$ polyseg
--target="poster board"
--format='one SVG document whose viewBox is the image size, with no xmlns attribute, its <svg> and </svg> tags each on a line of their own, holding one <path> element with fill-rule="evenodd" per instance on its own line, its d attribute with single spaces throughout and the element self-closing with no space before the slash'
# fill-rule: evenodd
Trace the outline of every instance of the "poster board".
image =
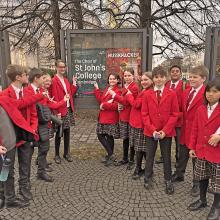
<svg viewBox="0 0 220 220">
<path fill-rule="evenodd" d="M 135 78 L 138 78 L 142 71 L 151 70 L 152 50 L 150 50 L 150 55 L 147 57 L 147 48 L 151 48 L 151 46 L 147 45 L 147 39 L 150 38 L 146 29 L 120 29 L 116 30 L 67 30 L 63 39 L 61 36 L 61 44 L 67 48 L 61 51 L 62 58 L 67 58 L 68 74 L 69 79 L 71 80 L 73 75 L 77 77 L 78 90 L 76 96 L 76 105 L 80 108 L 98 108 L 94 95 L 94 84 L 96 81 L 101 89 L 106 88 L 108 75 L 113 72 L 122 76 L 125 67 L 132 67 L 135 72 Z"/>
</svg>

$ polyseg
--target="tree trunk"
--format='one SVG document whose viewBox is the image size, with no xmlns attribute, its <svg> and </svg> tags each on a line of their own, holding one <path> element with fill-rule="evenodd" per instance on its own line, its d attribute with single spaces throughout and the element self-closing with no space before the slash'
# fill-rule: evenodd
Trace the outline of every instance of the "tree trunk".
<svg viewBox="0 0 220 220">
<path fill-rule="evenodd" d="M 60 32 L 61 28 L 60 17 L 60 13 L 58 0 L 51 0 L 51 10 L 53 26 L 54 45 L 55 47 L 55 59 L 60 59 L 61 57 L 60 39 Z"/>
<path fill-rule="evenodd" d="M 147 28 L 151 27 L 151 4 L 152 0 L 139 0 L 140 2 L 140 24 L 141 28 Z"/>
<path fill-rule="evenodd" d="M 75 11 L 74 15 L 75 13 L 75 18 L 78 29 L 83 29 L 83 20 L 82 9 L 81 5 L 80 0 L 75 0 L 74 5 L 75 10 L 74 13 Z"/>
</svg>

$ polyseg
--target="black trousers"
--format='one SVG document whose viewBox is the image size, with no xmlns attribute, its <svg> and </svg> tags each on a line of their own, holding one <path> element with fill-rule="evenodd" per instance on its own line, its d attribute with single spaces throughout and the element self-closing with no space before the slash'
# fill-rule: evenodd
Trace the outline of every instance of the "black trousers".
<svg viewBox="0 0 220 220">
<path fill-rule="evenodd" d="M 17 148 L 18 159 L 19 169 L 19 179 L 18 181 L 20 190 L 22 188 L 29 188 L 30 186 L 31 165 L 32 156 L 34 151 L 34 147 L 32 142 L 26 142 L 21 146 Z"/>
<path fill-rule="evenodd" d="M 176 150 L 175 154 L 176 162 L 178 161 L 179 157 L 180 142 L 180 136 L 181 128 L 179 127 L 177 127 L 175 128 L 176 132 L 175 140 L 176 146 Z"/>
<path fill-rule="evenodd" d="M 190 152 L 189 147 L 188 149 L 186 145 L 181 145 L 180 143 L 179 154 L 179 158 L 177 163 L 176 164 L 176 173 L 179 177 L 183 177 L 184 176 L 187 165 L 189 158 L 189 150 Z M 193 167 L 193 178 L 194 176 L 194 171 L 195 163 L 196 159 L 194 158 L 192 159 Z M 198 181 L 194 180 L 194 177 L 193 180 L 193 185 L 198 185 L 199 183 Z"/>
<path fill-rule="evenodd" d="M 6 156 L 11 159 L 11 165 L 10 167 L 7 181 L 3 182 L 0 182 L 0 197 L 3 201 L 5 199 L 6 202 L 10 202 L 14 200 L 15 200 L 16 196 L 15 197 L 15 192 L 14 175 L 14 170 L 15 156 L 16 148 L 14 148 L 6 153 Z"/>
<path fill-rule="evenodd" d="M 171 166 L 171 150 L 172 138 L 170 137 L 165 137 L 165 138 L 159 141 L 160 145 L 161 153 L 164 160 L 164 179 L 167 180 L 171 180 L 172 171 Z M 147 137 L 146 136 L 148 145 L 147 146 L 146 158 L 145 173 L 145 179 L 148 179 L 152 177 L 153 171 L 154 159 L 157 148 L 158 141 L 156 139 L 155 141 L 153 137 Z"/>
<path fill-rule="evenodd" d="M 113 136 L 106 134 L 97 134 L 97 136 L 101 144 L 102 144 L 106 151 L 109 157 L 110 156 L 114 153 L 114 140 Z"/>
<path fill-rule="evenodd" d="M 47 164 L 47 156 L 49 149 L 49 140 L 45 141 L 39 141 L 38 148 L 38 168 L 37 173 L 40 174 L 45 173 L 45 169 Z"/>
<path fill-rule="evenodd" d="M 65 129 L 63 130 L 64 146 L 64 155 L 65 157 L 68 153 L 69 155 L 70 141 L 70 128 Z M 60 130 L 61 128 L 59 125 L 57 132 L 56 131 L 55 142 L 55 155 L 58 156 L 59 156 L 60 152 L 59 154 L 60 148 L 61 138 L 59 132 L 60 134 Z"/>
</svg>

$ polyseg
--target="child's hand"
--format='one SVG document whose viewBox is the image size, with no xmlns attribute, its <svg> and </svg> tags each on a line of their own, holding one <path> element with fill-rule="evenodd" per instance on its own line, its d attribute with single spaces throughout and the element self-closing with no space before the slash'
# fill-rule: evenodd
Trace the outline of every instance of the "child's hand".
<svg viewBox="0 0 220 220">
<path fill-rule="evenodd" d="M 220 135 L 218 134 L 213 134 L 209 137 L 211 137 L 208 142 L 208 143 L 214 147 L 216 147 L 218 143 L 219 141 L 220 143 Z"/>
<path fill-rule="evenodd" d="M 160 138 L 160 133 L 156 131 L 154 131 L 153 134 L 153 136 L 155 140 L 159 140 Z"/>
<path fill-rule="evenodd" d="M 103 103 L 101 103 L 100 106 L 100 110 L 104 110 L 103 105 Z"/>
<path fill-rule="evenodd" d="M 0 154 L 4 154 L 8 151 L 7 150 L 4 146 L 0 145 Z"/>
<path fill-rule="evenodd" d="M 106 102 L 108 103 L 112 103 L 113 101 L 113 99 L 111 99 Z"/>
<path fill-rule="evenodd" d="M 73 76 L 72 79 L 72 83 L 75 87 L 76 85 L 77 77 Z"/>
<path fill-rule="evenodd" d="M 113 90 L 109 90 L 108 92 L 111 96 L 115 95 L 115 92 Z"/>
<path fill-rule="evenodd" d="M 159 130 L 160 138 L 161 139 L 162 139 L 166 136 L 165 132 L 161 130 L 160 132 Z"/>
<path fill-rule="evenodd" d="M 99 89 L 98 83 L 96 81 L 94 84 L 95 89 Z"/>
<path fill-rule="evenodd" d="M 70 98 L 69 94 L 66 94 L 64 97 L 64 101 L 67 102 Z"/>
<path fill-rule="evenodd" d="M 196 158 L 196 155 L 194 150 L 190 150 L 189 153 L 190 158 Z"/>
</svg>

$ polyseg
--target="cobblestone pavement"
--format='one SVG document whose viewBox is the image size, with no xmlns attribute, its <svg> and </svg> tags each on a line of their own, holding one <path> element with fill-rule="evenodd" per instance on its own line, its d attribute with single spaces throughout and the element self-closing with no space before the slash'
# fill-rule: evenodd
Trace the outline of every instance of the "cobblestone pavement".
<svg viewBox="0 0 220 220">
<path fill-rule="evenodd" d="M 187 206 L 195 199 L 189 195 L 191 184 L 191 170 L 189 165 L 186 175 L 186 181 L 181 183 L 175 184 L 175 194 L 171 196 L 165 194 L 164 190 L 163 169 L 162 165 L 155 165 L 154 174 L 153 188 L 149 190 L 145 190 L 143 186 L 143 178 L 135 181 L 131 179 L 132 171 L 126 170 L 126 167 L 112 167 L 106 168 L 100 163 L 100 159 L 104 152 L 96 138 L 95 129 L 96 122 L 91 119 L 78 119 L 76 127 L 72 131 L 72 146 L 71 153 L 74 157 L 74 161 L 71 164 L 63 160 L 61 165 L 52 164 L 53 172 L 51 173 L 55 179 L 55 183 L 46 183 L 36 179 L 36 168 L 33 158 L 32 181 L 32 191 L 34 198 L 29 207 L 22 209 L 1 209 L 0 214 L 0 220 L 18 220 L 22 219 L 27 220 L 40 220 L 44 219 L 51 220 L 55 219 L 64 220 L 82 220 L 90 219 L 111 220 L 122 219 L 126 220 L 159 219 L 190 219 L 205 219 L 209 211 L 212 200 L 212 195 L 208 194 L 209 207 L 201 211 L 193 212 L 188 212 Z M 121 155 L 121 140 L 116 140 L 116 149 L 117 155 Z M 54 152 L 52 146 L 48 160 L 52 160 Z M 53 146 L 53 140 L 50 145 Z M 36 158 L 36 151 L 34 156 Z"/>
</svg>

